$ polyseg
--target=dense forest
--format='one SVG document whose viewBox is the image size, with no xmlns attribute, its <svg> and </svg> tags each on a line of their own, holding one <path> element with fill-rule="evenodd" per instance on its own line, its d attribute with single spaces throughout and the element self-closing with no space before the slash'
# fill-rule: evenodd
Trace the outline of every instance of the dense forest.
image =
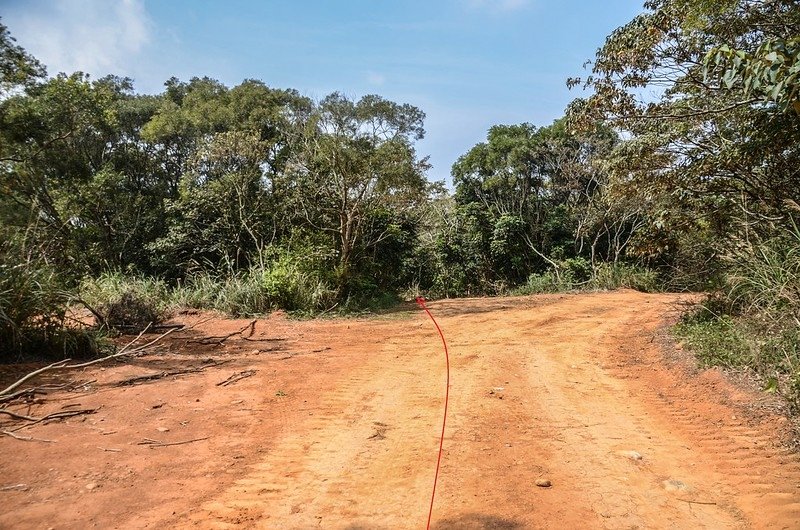
<svg viewBox="0 0 800 530">
<path fill-rule="evenodd" d="M 796 398 L 800 393 L 800 125 L 800 5 L 790 0 L 649 0 L 641 14 L 612 33 L 588 65 L 588 76 L 566 81 L 585 90 L 555 123 L 498 125 L 452 165 L 453 190 L 427 180 L 428 161 L 415 145 L 425 135 L 423 110 L 371 94 L 355 100 L 336 92 L 318 101 L 251 79 L 231 88 L 211 78 L 168 79 L 160 95 L 137 94 L 131 80 L 110 75 L 96 80 L 80 72 L 51 75 L 0 26 L 0 351 L 6 361 L 41 353 L 56 356 L 87 354 L 99 347 L 97 329 L 78 326 L 76 308 L 93 312 L 102 329 L 139 327 L 177 308 L 213 308 L 235 315 L 262 313 L 277 308 L 308 313 L 353 312 L 392 304 L 404 295 L 423 294 L 433 297 L 613 288 L 707 291 L 710 298 L 698 313 L 685 317 L 677 332 L 708 362 L 756 369 L 768 388 Z"/>
</svg>

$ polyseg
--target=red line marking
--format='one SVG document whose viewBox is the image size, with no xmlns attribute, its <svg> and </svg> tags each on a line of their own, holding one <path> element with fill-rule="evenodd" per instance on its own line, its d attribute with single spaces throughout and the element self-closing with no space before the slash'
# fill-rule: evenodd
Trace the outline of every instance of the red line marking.
<svg viewBox="0 0 800 530">
<path fill-rule="evenodd" d="M 444 349 L 447 371 L 447 380 L 442 427 L 439 449 L 430 507 L 426 529 L 430 530 L 431 519 L 432 515 L 436 490 L 442 454 L 444 436 L 446 423 L 449 398 L 450 376 L 450 368 L 448 347 L 441 329 L 433 316 L 426 306 L 424 297 L 419 296 L 415 300 L 422 310 L 423 309 L 433 322 L 441 338 Z"/>
</svg>

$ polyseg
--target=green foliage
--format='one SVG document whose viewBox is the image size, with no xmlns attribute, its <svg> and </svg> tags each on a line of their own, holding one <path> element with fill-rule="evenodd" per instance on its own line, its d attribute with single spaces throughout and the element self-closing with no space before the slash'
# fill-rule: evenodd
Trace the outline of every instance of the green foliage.
<svg viewBox="0 0 800 530">
<path fill-rule="evenodd" d="M 725 45 L 720 46 L 709 51 L 704 60 L 706 79 L 719 77 L 722 85 L 728 90 L 741 85 L 744 95 L 776 104 L 781 111 L 793 110 L 800 115 L 800 37 L 795 36 L 791 38 L 772 37 L 761 43 L 755 51 L 751 53 Z"/>
<path fill-rule="evenodd" d="M 772 322 L 766 322 L 757 315 L 737 316 L 716 312 L 721 302 L 712 300 L 695 311 L 685 316 L 675 329 L 676 333 L 700 360 L 705 366 L 721 366 L 734 369 L 748 369 L 761 377 L 766 390 L 779 392 L 788 399 L 795 412 L 800 411 L 800 325 L 783 322 L 784 326 L 777 326 Z"/>
<path fill-rule="evenodd" d="M 749 242 L 734 250 L 728 257 L 731 263 L 730 272 L 728 276 L 727 297 L 733 306 L 746 313 L 756 312 L 778 319 L 800 315 L 800 229 L 795 225 L 791 230 L 787 230 L 761 243 Z"/>
<path fill-rule="evenodd" d="M 424 113 L 412 105 L 394 103 L 375 95 L 366 96 L 354 102 L 336 92 L 312 106 L 308 114 L 294 126 L 290 143 L 294 148 L 280 184 L 292 190 L 291 206 L 305 229 L 327 234 L 338 256 L 336 267 L 338 296 L 341 300 L 348 299 L 358 278 L 364 255 L 375 253 L 377 246 L 398 227 L 386 226 L 391 232 L 375 230 L 374 222 L 387 212 L 401 219 L 425 198 L 426 184 L 424 173 L 428 167 L 427 160 L 417 158 L 413 143 L 424 136 L 423 122 Z"/>
<path fill-rule="evenodd" d="M 457 262 L 469 268 L 465 278 L 471 279 L 470 289 L 486 292 L 521 283 L 531 275 L 556 266 L 557 261 L 584 254 L 587 258 L 605 244 L 596 236 L 599 231 L 608 231 L 608 222 L 591 229 L 587 219 L 591 207 L 604 192 L 606 175 L 596 161 L 611 149 L 617 140 L 615 133 L 602 125 L 586 133 L 575 133 L 562 118 L 547 127 L 537 128 L 529 124 L 491 127 L 486 142 L 477 145 L 455 163 L 452 170 L 457 208 L 454 213 L 465 218 L 460 232 L 450 235 L 450 245 L 442 249 L 445 259 L 456 250 Z M 462 283 L 457 271 L 449 273 Z M 628 226 L 619 225 L 617 232 L 627 230 Z M 609 245 L 618 240 L 608 237 L 606 241 Z M 583 243 L 590 237 L 595 239 L 588 245 Z"/>
<path fill-rule="evenodd" d="M 263 273 L 262 284 L 273 307 L 289 310 L 299 310 L 312 312 L 332 308 L 336 303 L 336 293 L 332 276 L 326 277 L 322 263 L 325 256 L 318 251 L 314 253 L 314 248 L 303 248 L 293 252 L 287 251 L 279 252 L 276 258 Z"/>
<path fill-rule="evenodd" d="M 22 86 L 31 86 L 38 78 L 45 76 L 45 69 L 37 60 L 16 44 L 16 40 L 11 36 L 6 26 L 0 23 L 0 96 L 13 89 Z"/>
<path fill-rule="evenodd" d="M 800 31 L 800 3 L 787 1 L 763 2 L 748 0 L 649 0 L 645 5 L 646 11 L 612 33 L 598 53 L 584 86 L 593 88 L 593 95 L 570 106 L 570 120 L 578 126 L 594 127 L 598 120 L 614 123 L 626 137 L 602 162 L 610 176 L 610 201 L 589 218 L 590 224 L 604 223 L 608 213 L 615 211 L 635 213 L 626 253 L 657 269 L 669 287 L 717 290 L 719 294 L 698 313 L 687 317 L 677 330 L 704 363 L 752 369 L 792 399 L 798 399 L 798 335 L 800 307 L 800 236 L 794 221 L 800 199 L 797 169 L 800 165 L 800 122 L 797 118 L 798 102 L 798 35 Z"/>
<path fill-rule="evenodd" d="M 646 292 L 653 292 L 662 290 L 657 272 L 638 266 L 621 263 L 601 263 L 594 270 L 588 261 L 582 258 L 571 258 L 558 263 L 558 269 L 551 269 L 544 272 L 530 275 L 525 284 L 513 290 L 514 294 L 524 295 L 530 294 L 564 292 L 575 290 L 611 290 L 623 288 L 628 288 Z"/>
<path fill-rule="evenodd" d="M 69 321 L 68 306 L 72 296 L 66 289 L 64 281 L 52 267 L 40 261 L 24 258 L 23 250 L 14 242 L 7 242 L 0 249 L 0 361 L 5 362 L 44 357 L 55 358 L 69 358 L 95 355 L 101 347 L 100 337 L 77 324 Z"/>
<path fill-rule="evenodd" d="M 518 295 L 525 295 L 564 292 L 570 291 L 574 289 L 575 285 L 570 275 L 558 275 L 554 271 L 550 270 L 543 273 L 537 273 L 530 275 L 526 283 L 513 290 L 513 294 Z"/>
<path fill-rule="evenodd" d="M 96 278 L 87 278 L 81 283 L 80 291 L 82 299 L 99 312 L 103 319 L 99 324 L 103 324 L 116 331 L 134 333 L 141 331 L 150 324 L 158 324 L 165 318 L 172 307 L 169 298 L 169 289 L 164 281 L 150 278 L 125 275 L 119 272 L 104 272 Z"/>
<path fill-rule="evenodd" d="M 81 286 L 81 297 L 102 313 L 113 328 L 115 314 L 123 326 L 136 327 L 151 321 L 158 321 L 176 310 L 190 308 L 218 310 L 234 316 L 246 316 L 263 314 L 275 309 L 311 312 L 328 309 L 336 303 L 333 279 L 322 274 L 322 264 L 326 258 L 320 250 L 305 246 L 292 251 L 283 249 L 270 249 L 264 260 L 268 265 L 263 270 L 259 265 L 231 274 L 218 275 L 208 272 L 197 272 L 171 286 L 161 279 L 110 272 L 103 273 L 96 278 L 86 278 Z"/>
<path fill-rule="evenodd" d="M 614 263 L 616 264 L 603 263 L 598 266 L 589 284 L 590 288 L 604 290 L 609 290 L 621 288 L 629 288 L 644 292 L 657 292 L 663 290 L 662 283 L 657 272 L 651 269 L 623 263 Z"/>
<path fill-rule="evenodd" d="M 712 298 L 695 313 L 684 318 L 677 331 L 704 362 L 729 367 L 746 367 L 756 372 L 791 400 L 795 408 L 800 407 L 800 289 L 800 232 L 795 228 L 762 242 L 742 244 L 730 257 L 732 263 L 726 286 L 719 296 Z"/>
<path fill-rule="evenodd" d="M 728 368 L 739 368 L 753 365 L 755 358 L 755 353 L 749 340 L 747 332 L 736 324 L 732 317 L 726 315 L 715 318 L 710 318 L 704 314 L 706 310 L 702 309 L 696 314 L 685 317 L 676 329 L 677 334 L 684 339 L 686 343 L 704 364 L 708 366 L 718 365 Z"/>
</svg>

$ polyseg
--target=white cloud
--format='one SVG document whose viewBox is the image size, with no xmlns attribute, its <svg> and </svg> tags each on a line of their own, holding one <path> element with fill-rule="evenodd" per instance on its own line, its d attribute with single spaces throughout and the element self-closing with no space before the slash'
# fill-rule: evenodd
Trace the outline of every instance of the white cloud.
<svg viewBox="0 0 800 530">
<path fill-rule="evenodd" d="M 469 7 L 475 9 L 486 9 L 497 12 L 508 12 L 517 11 L 527 7 L 531 4 L 530 0 L 469 0 L 468 3 Z"/>
<path fill-rule="evenodd" d="M 51 76 L 61 71 L 69 73 L 80 70 L 98 77 L 106 74 L 133 75 L 135 59 L 150 41 L 152 23 L 147 14 L 143 0 L 47 0 L 46 2 L 29 5 L 7 14 L 7 25 L 20 44 L 46 65 Z"/>
<path fill-rule="evenodd" d="M 386 81 L 386 77 L 380 73 L 372 72 L 367 73 L 367 81 L 372 85 L 376 86 L 380 86 L 384 85 Z"/>
</svg>

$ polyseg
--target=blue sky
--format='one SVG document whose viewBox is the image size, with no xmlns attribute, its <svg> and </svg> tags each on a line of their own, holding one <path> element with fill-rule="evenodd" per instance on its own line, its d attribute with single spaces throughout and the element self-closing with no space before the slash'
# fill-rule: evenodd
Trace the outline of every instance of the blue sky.
<svg viewBox="0 0 800 530">
<path fill-rule="evenodd" d="M 419 154 L 431 156 L 430 180 L 449 180 L 449 170 L 455 159 L 484 138 L 490 125 L 529 122 L 545 126 L 563 114 L 566 105 L 580 93 L 566 89 L 566 77 L 585 74 L 583 66 L 611 31 L 642 11 L 642 0 L 431 0 L 427 1 L 349 0 L 239 0 L 217 1 L 183 0 L 0 0 L 0 15 L 18 42 L 47 65 L 50 74 L 82 70 L 96 77 L 110 73 L 132 77 L 138 92 L 157 93 L 169 77 L 210 76 L 232 86 L 247 78 L 256 78 L 275 88 L 294 88 L 316 99 L 336 90 L 354 98 L 371 93 L 420 107 L 426 114 L 426 138 L 418 144 Z"/>
</svg>

